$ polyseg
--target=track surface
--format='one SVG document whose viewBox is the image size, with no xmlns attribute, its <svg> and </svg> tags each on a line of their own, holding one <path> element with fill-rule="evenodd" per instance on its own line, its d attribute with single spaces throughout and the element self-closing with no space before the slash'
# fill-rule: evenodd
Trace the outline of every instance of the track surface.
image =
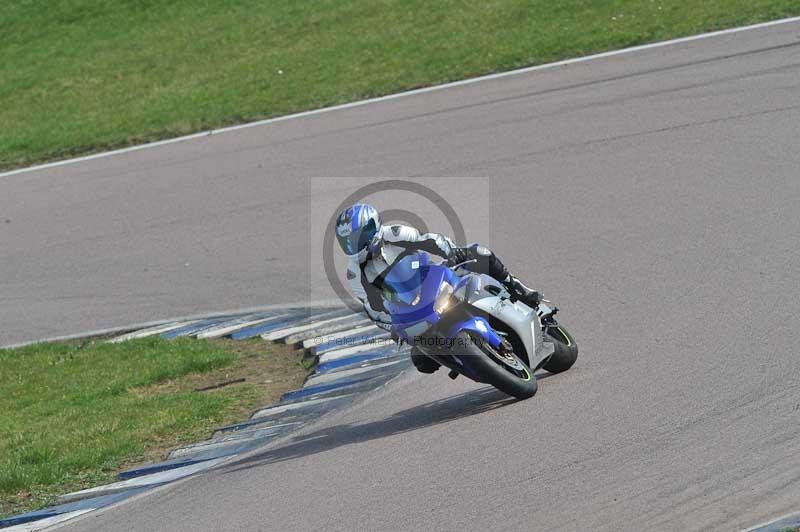
<svg viewBox="0 0 800 532">
<path fill-rule="evenodd" d="M 793 23 L 439 91 L 2 179 L 0 192 L 0 267 L 2 343 L 205 310 L 297 300 L 309 275 L 307 246 L 308 175 L 472 175 L 493 177 L 492 245 L 519 275 L 533 279 L 563 308 L 563 320 L 575 332 L 583 353 L 573 371 L 541 380 L 539 395 L 526 402 L 508 402 L 491 390 L 462 380 L 406 375 L 361 406 L 311 429 L 311 434 L 266 450 L 244 463 L 204 475 L 65 526 L 80 531 L 139 530 L 731 530 L 799 509 L 800 503 L 800 359 L 795 350 L 800 341 L 800 253 L 800 24 Z"/>
</svg>

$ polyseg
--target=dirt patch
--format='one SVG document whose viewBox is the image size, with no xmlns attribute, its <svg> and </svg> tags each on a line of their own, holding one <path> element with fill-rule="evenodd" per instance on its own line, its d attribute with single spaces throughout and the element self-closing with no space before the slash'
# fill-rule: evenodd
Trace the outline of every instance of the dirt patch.
<svg viewBox="0 0 800 532">
<path fill-rule="evenodd" d="M 284 392 L 301 386 L 309 371 L 302 366 L 302 351 L 296 350 L 283 344 L 270 344 L 259 339 L 243 341 L 236 341 L 225 339 L 216 339 L 208 341 L 236 354 L 236 361 L 230 366 L 207 372 L 188 375 L 176 380 L 166 381 L 157 385 L 133 391 L 140 394 L 153 394 L 174 393 L 180 391 L 195 391 L 206 388 L 202 393 L 212 393 L 223 388 L 230 388 L 239 385 L 257 385 L 265 403 L 277 401 Z"/>
<path fill-rule="evenodd" d="M 284 393 L 300 387 L 310 372 L 302 365 L 303 352 L 282 344 L 271 344 L 259 339 L 240 341 L 225 339 L 213 339 L 208 341 L 234 353 L 237 357 L 232 365 L 208 372 L 188 375 L 176 380 L 168 381 L 146 388 L 133 390 L 137 395 L 168 394 L 184 391 L 206 394 L 223 393 L 237 394 L 239 400 L 225 413 L 226 420 L 231 423 L 246 420 L 254 409 L 277 402 Z M 142 455 L 125 462 L 117 471 L 122 471 L 163 459 L 176 445 L 175 439 L 169 438 L 153 439 L 150 448 Z M 195 442 L 208 438 L 217 426 L 202 427 L 202 432 L 187 435 L 181 440 L 185 443 Z"/>
</svg>

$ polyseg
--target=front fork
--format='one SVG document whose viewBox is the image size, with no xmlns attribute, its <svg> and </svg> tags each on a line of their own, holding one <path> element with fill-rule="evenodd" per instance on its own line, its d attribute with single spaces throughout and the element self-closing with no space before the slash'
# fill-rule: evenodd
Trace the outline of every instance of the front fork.
<svg viewBox="0 0 800 532">
<path fill-rule="evenodd" d="M 465 311 L 463 306 L 457 305 L 449 310 L 435 326 L 428 332 L 429 336 L 424 341 L 427 345 L 417 346 L 421 352 L 451 370 L 449 376 L 454 379 L 458 374 L 462 374 L 476 381 L 477 377 L 458 351 L 457 345 L 452 344 L 461 331 L 479 337 L 488 344 L 497 349 L 502 349 L 507 340 L 497 334 L 486 319 L 481 316 L 475 316 Z"/>
</svg>

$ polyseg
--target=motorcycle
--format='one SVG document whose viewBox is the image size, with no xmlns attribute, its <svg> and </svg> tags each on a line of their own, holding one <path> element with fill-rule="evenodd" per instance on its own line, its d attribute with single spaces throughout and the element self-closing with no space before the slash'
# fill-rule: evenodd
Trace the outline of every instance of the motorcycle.
<svg viewBox="0 0 800 532">
<path fill-rule="evenodd" d="M 454 379 L 462 375 L 477 382 L 489 384 L 509 395 L 522 399 L 534 396 L 538 387 L 534 371 L 541 368 L 555 374 L 569 369 L 577 360 L 578 348 L 571 334 L 554 318 L 558 309 L 544 299 L 535 309 L 515 300 L 503 285 L 490 276 L 473 271 L 467 267 L 475 259 L 450 267 L 443 263 L 432 262 L 429 254 L 423 251 L 412 251 L 398 258 L 382 280 L 381 287 L 386 307 L 392 318 L 393 335 L 400 341 L 413 345 L 422 353 L 450 370 L 449 376 Z"/>
</svg>

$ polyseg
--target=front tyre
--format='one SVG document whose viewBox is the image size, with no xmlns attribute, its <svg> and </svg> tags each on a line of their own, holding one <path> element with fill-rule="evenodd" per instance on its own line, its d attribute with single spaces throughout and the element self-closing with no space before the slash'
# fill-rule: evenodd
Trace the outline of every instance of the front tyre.
<svg viewBox="0 0 800 532">
<path fill-rule="evenodd" d="M 525 399 L 534 396 L 539 386 L 532 370 L 518 357 L 512 352 L 501 352 L 478 336 L 473 336 L 466 332 L 462 331 L 457 338 L 464 346 L 465 354 L 469 357 L 468 364 L 475 374 L 475 380 L 491 385 L 503 392 L 519 399 Z"/>
<path fill-rule="evenodd" d="M 547 338 L 552 341 L 555 349 L 553 354 L 542 367 L 547 371 L 551 373 L 559 373 L 570 369 L 577 359 L 578 353 L 578 347 L 571 335 L 562 325 L 550 325 L 547 329 Z"/>
</svg>

